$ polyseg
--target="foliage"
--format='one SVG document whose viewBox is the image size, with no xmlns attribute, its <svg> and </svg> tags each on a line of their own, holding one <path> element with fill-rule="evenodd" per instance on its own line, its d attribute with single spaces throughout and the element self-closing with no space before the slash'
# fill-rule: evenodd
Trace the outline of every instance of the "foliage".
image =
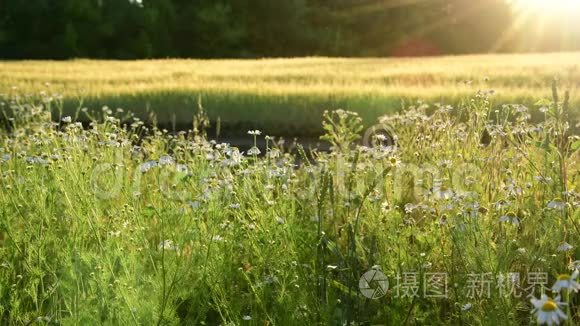
<svg viewBox="0 0 580 326">
<path fill-rule="evenodd" d="M 10 0 L 0 2 L 0 57 L 13 59 L 22 58 L 30 59 L 99 58 L 131 59 L 140 58 L 191 57 L 201 58 L 295 56 L 317 55 L 322 56 L 409 56 L 458 53 L 485 53 L 491 51 L 534 51 L 579 50 L 580 43 L 560 42 L 562 32 L 557 26 L 549 29 L 545 23 L 543 34 L 534 33 L 534 40 L 529 40 L 530 21 L 522 22 L 506 0 L 480 0 L 474 1 L 452 0 L 406 1 L 364 0 L 287 0 L 283 1 L 255 0 L 61 0 L 56 3 L 45 0 Z"/>
</svg>

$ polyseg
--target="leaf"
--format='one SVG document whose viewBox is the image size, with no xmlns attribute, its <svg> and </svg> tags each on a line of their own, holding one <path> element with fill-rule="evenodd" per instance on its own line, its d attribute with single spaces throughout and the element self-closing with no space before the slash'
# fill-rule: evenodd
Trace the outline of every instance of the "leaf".
<svg viewBox="0 0 580 326">
<path fill-rule="evenodd" d="M 580 149 L 580 140 L 579 140 L 575 141 L 575 142 L 571 144 L 571 147 L 572 151 L 578 151 L 576 150 Z"/>
<path fill-rule="evenodd" d="M 542 99 L 538 101 L 535 104 L 535 106 L 540 106 L 538 107 L 545 106 L 549 106 L 551 105 L 551 101 L 547 99 Z"/>
</svg>

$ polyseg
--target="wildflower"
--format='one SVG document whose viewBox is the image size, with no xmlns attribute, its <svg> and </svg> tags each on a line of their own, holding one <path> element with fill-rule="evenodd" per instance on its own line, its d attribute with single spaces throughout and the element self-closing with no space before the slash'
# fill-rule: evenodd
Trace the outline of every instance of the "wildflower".
<svg viewBox="0 0 580 326">
<path fill-rule="evenodd" d="M 62 122 L 66 123 L 70 123 L 72 122 L 72 118 L 70 116 L 66 116 L 62 118 Z"/>
<path fill-rule="evenodd" d="M 249 130 L 248 133 L 250 135 L 256 136 L 261 135 L 261 131 L 259 130 Z"/>
<path fill-rule="evenodd" d="M 387 201 L 383 201 L 385 202 L 381 203 L 381 210 L 384 211 L 388 211 L 390 208 L 390 206 L 388 202 Z"/>
<path fill-rule="evenodd" d="M 175 160 L 170 156 L 166 155 L 159 158 L 159 165 L 171 165 L 175 163 Z"/>
<path fill-rule="evenodd" d="M 223 237 L 220 235 L 216 235 L 212 237 L 212 240 L 218 242 L 223 240 Z"/>
<path fill-rule="evenodd" d="M 119 237 L 121 233 L 120 231 L 109 231 L 108 234 L 111 237 Z"/>
<path fill-rule="evenodd" d="M 285 220 L 284 219 L 280 217 L 276 217 L 276 222 L 281 225 L 284 224 L 285 224 Z"/>
<path fill-rule="evenodd" d="M 244 315 L 243 317 L 242 315 L 242 318 L 244 321 L 248 321 L 252 320 L 252 317 L 248 315 Z"/>
<path fill-rule="evenodd" d="M 417 206 L 411 203 L 406 203 L 404 207 L 405 213 L 412 213 L 414 209 L 418 208 L 417 207 Z"/>
<path fill-rule="evenodd" d="M 267 154 L 268 157 L 272 159 L 278 158 L 280 155 L 280 150 L 276 149 L 270 149 Z"/>
<path fill-rule="evenodd" d="M 522 189 L 516 185 L 514 181 L 513 180 L 509 180 L 510 182 L 511 183 L 503 187 L 504 191 L 506 191 L 509 196 L 517 196 L 522 194 Z"/>
<path fill-rule="evenodd" d="M 518 113 L 523 113 L 528 112 L 528 108 L 526 106 L 522 105 L 516 105 L 515 112 Z"/>
<path fill-rule="evenodd" d="M 262 152 L 255 146 L 254 146 L 248 150 L 248 155 L 252 156 L 257 155 L 258 155 Z"/>
<path fill-rule="evenodd" d="M 178 248 L 178 247 L 174 245 L 172 240 L 165 240 L 160 243 L 159 242 L 158 249 L 161 250 L 177 250 Z"/>
<path fill-rule="evenodd" d="M 461 309 L 463 311 L 467 311 L 471 310 L 473 306 L 472 305 L 471 303 L 467 303 L 463 305 Z"/>
<path fill-rule="evenodd" d="M 452 161 L 448 160 L 442 160 L 438 162 L 438 165 L 443 168 L 446 169 L 450 168 L 452 165 Z"/>
<path fill-rule="evenodd" d="M 434 194 L 436 199 L 449 199 L 453 197 L 454 193 L 452 189 L 447 188 L 447 187 L 440 184 L 436 184 L 438 185 L 434 186 Z"/>
<path fill-rule="evenodd" d="M 192 210 L 196 210 L 200 205 L 199 201 L 189 201 L 188 203 L 189 205 Z"/>
<path fill-rule="evenodd" d="M 556 297 L 554 300 L 544 294 L 543 293 L 540 299 L 533 298 L 529 301 L 534 305 L 532 312 L 536 314 L 538 324 L 556 325 L 563 321 L 567 319 L 566 314 L 559 307 L 567 304 L 560 302 L 560 297 Z"/>
<path fill-rule="evenodd" d="M 499 211 L 500 210 L 504 208 L 509 206 L 510 204 L 509 202 L 503 199 L 501 199 L 495 203 L 494 204 L 495 209 Z"/>
<path fill-rule="evenodd" d="M 238 209 L 240 208 L 240 204 L 234 203 L 232 204 L 231 204 L 228 206 L 232 209 Z"/>
<path fill-rule="evenodd" d="M 572 275 L 567 274 L 563 274 L 558 276 L 557 280 L 553 286 L 552 289 L 553 292 L 559 292 L 563 289 L 566 289 L 573 292 L 578 292 L 580 289 L 580 285 L 576 280 L 579 274 L 579 270 L 575 270 L 572 274 Z"/>
<path fill-rule="evenodd" d="M 500 222 L 510 222 L 515 225 L 518 226 L 520 225 L 520 221 L 518 217 L 512 212 L 507 213 L 507 214 L 500 217 Z"/>
<path fill-rule="evenodd" d="M 157 166 L 158 165 L 157 161 L 149 161 L 142 164 L 141 163 L 140 170 L 143 174 L 144 173 L 148 171 L 152 168 Z"/>
<path fill-rule="evenodd" d="M 395 156 L 390 156 L 388 160 L 391 166 L 396 167 L 400 165 L 401 163 L 401 161 Z"/>
<path fill-rule="evenodd" d="M 564 242 L 558 246 L 557 251 L 561 251 L 560 252 L 564 251 L 568 251 L 573 249 L 573 246 L 566 242 Z"/>
<path fill-rule="evenodd" d="M 558 210 L 564 210 L 566 206 L 566 203 L 561 200 L 562 199 L 556 198 L 548 203 L 547 206 L 548 208 Z"/>
<path fill-rule="evenodd" d="M 387 137 L 383 134 L 377 134 L 373 136 L 375 139 L 382 142 L 387 140 Z"/>
<path fill-rule="evenodd" d="M 177 172 L 185 174 L 189 176 L 192 176 L 192 174 L 189 170 L 187 166 L 188 165 L 182 164 L 177 164 L 175 167 Z"/>
<path fill-rule="evenodd" d="M 27 157 L 26 159 L 27 163 L 32 164 L 39 164 L 44 165 L 49 163 L 44 159 L 40 157 L 36 157 L 32 156 L 34 157 Z"/>
<path fill-rule="evenodd" d="M 546 113 L 548 111 L 548 107 L 544 106 L 543 106 L 539 108 L 539 111 L 543 113 Z"/>
<path fill-rule="evenodd" d="M 535 176 L 534 179 L 539 182 L 541 183 L 548 184 L 552 182 L 552 178 L 550 177 L 539 176 Z"/>
<path fill-rule="evenodd" d="M 229 166 L 235 166 L 240 164 L 243 158 L 242 154 L 241 154 L 237 148 L 233 148 L 235 149 L 229 149 L 226 151 L 226 155 L 230 158 L 225 160 L 224 159 L 223 164 Z"/>
<path fill-rule="evenodd" d="M 526 248 L 520 247 L 522 248 L 519 248 L 517 249 L 518 253 L 523 254 L 527 253 L 526 252 Z"/>
</svg>

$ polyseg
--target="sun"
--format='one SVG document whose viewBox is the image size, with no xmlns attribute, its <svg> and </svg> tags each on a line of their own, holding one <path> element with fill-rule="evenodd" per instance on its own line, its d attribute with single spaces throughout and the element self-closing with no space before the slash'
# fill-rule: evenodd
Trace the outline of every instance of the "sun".
<svg viewBox="0 0 580 326">
<path fill-rule="evenodd" d="M 513 0 L 516 6 L 521 9 L 526 9 L 545 13 L 548 12 L 554 13 L 555 12 L 562 12 L 570 13 L 571 11 L 576 13 L 580 13 L 580 0 Z"/>
</svg>

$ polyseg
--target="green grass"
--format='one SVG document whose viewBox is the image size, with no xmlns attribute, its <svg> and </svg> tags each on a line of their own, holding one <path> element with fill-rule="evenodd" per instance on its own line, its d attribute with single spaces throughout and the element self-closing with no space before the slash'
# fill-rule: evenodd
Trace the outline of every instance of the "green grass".
<svg viewBox="0 0 580 326">
<path fill-rule="evenodd" d="M 572 91 L 572 109 L 578 109 L 580 101 L 577 95 L 580 82 L 580 52 L 555 54 L 489 55 L 454 56 L 430 58 L 357 59 L 315 58 L 248 60 L 178 60 L 110 61 L 81 60 L 65 61 L 24 61 L 0 62 L 0 93 L 10 94 L 15 86 L 19 92 L 37 94 L 42 91 L 60 94 L 64 97 L 68 113 L 72 112 L 80 105 L 96 110 L 105 104 L 112 108 L 121 107 L 145 117 L 147 109 L 156 113 L 160 123 L 166 125 L 190 123 L 200 98 L 213 122 L 220 118 L 223 132 L 227 134 L 251 128 L 260 128 L 270 134 L 287 135 L 316 135 L 320 133 L 320 118 L 324 110 L 342 108 L 358 112 L 370 124 L 383 114 L 398 111 L 403 106 L 421 99 L 430 102 L 440 102 L 456 105 L 480 89 L 493 89 L 498 93 L 493 97 L 496 103 L 521 103 L 532 106 L 538 99 L 550 96 L 550 84 L 554 77 L 560 78 L 561 86 Z"/>
<path fill-rule="evenodd" d="M 442 325 L 527 325 L 536 321 L 527 293 L 537 297 L 550 291 L 539 286 L 523 292 L 533 281 L 534 272 L 547 273 L 543 286 L 551 287 L 559 274 L 569 274 L 580 265 L 579 135 L 566 135 L 569 106 L 564 96 L 550 105 L 539 123 L 532 123 L 520 106 L 507 106 L 496 112 L 486 97 L 479 96 L 454 109 L 440 108 L 427 116 L 422 106 L 380 119 L 398 135 L 398 148 L 385 147 L 380 137 L 369 138 L 362 148 L 354 143 L 364 130 L 359 115 L 343 111 L 326 112 L 323 127 L 334 149 L 327 153 L 289 153 L 279 150 L 272 139 L 262 151 L 264 156 L 240 154 L 235 148 L 206 141 L 202 133 L 186 132 L 173 135 L 156 129 L 148 131 L 138 119 L 128 128 L 121 127 L 117 114 L 107 112 L 87 129 L 68 119 L 54 126 L 47 106 L 31 108 L 12 103 L 13 129 L 0 134 L 0 324 L 102 325 L 317 325 L 417 324 Z M 370 269 L 382 271 L 389 279 L 391 287 L 382 298 L 368 299 L 359 292 L 359 278 Z M 446 273 L 448 289 L 444 298 L 425 297 L 422 290 L 429 272 Z M 579 323 L 578 294 L 562 295 L 567 326 Z M 498 275 L 519 274 L 518 296 L 506 295 L 496 287 Z M 404 287 L 397 287 L 397 275 L 412 273 L 403 278 L 411 292 L 418 285 L 418 297 L 403 297 Z M 489 294 L 485 283 L 473 283 L 483 272 L 491 282 Z M 485 128 L 490 132 L 485 146 L 479 141 Z M 255 141 L 265 135 L 245 135 Z"/>
</svg>

